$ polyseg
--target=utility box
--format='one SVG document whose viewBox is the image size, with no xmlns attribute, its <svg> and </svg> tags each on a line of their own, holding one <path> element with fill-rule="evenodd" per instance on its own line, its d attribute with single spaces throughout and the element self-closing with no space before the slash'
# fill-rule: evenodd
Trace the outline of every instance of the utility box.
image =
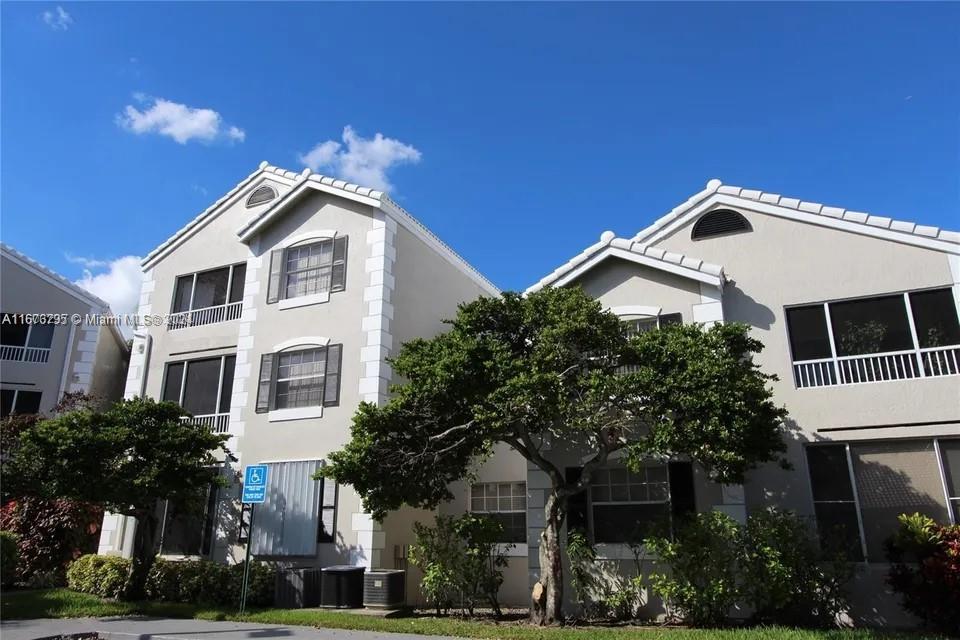
<svg viewBox="0 0 960 640">
<path fill-rule="evenodd" d="M 321 602 L 321 570 L 317 568 L 292 568 L 280 570 L 276 573 L 275 606 L 282 608 L 310 608 L 319 606 Z"/>
<path fill-rule="evenodd" d="M 321 607 L 328 608 L 359 608 L 363 606 L 364 575 L 365 567 L 348 565 L 338 565 L 322 568 L 321 573 Z"/>
<path fill-rule="evenodd" d="M 405 604 L 405 570 L 375 569 L 364 574 L 363 603 L 365 607 L 376 608 L 402 608 Z"/>
</svg>

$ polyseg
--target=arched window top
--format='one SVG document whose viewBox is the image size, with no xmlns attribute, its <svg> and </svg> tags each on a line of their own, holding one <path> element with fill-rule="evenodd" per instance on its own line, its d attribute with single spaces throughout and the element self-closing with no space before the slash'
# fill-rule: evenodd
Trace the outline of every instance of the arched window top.
<svg viewBox="0 0 960 640">
<path fill-rule="evenodd" d="M 262 185 L 253 191 L 248 198 L 246 202 L 246 207 L 249 208 L 271 201 L 277 197 L 277 193 L 275 189 L 268 185 Z"/>
<path fill-rule="evenodd" d="M 694 241 L 712 237 L 752 231 L 752 227 L 745 217 L 738 212 L 728 209 L 719 209 L 703 215 L 694 225 L 691 236 Z"/>
</svg>

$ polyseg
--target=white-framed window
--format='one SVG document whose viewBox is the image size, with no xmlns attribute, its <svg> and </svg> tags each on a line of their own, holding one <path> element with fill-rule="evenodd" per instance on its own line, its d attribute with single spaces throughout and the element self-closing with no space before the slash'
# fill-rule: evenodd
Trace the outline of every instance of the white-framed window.
<svg viewBox="0 0 960 640">
<path fill-rule="evenodd" d="M 682 314 L 678 313 L 670 313 L 653 316 L 630 318 L 624 319 L 623 321 L 627 327 L 627 333 L 628 337 L 633 337 L 660 328 L 671 325 L 682 324 Z"/>
<path fill-rule="evenodd" d="M 39 413 L 40 405 L 42 397 L 42 392 L 38 391 L 5 388 L 0 391 L 0 418 L 4 418 L 10 415 L 17 414 L 34 414 Z"/>
<path fill-rule="evenodd" d="M 648 461 L 636 471 L 628 469 L 624 466 L 614 465 L 595 470 L 592 475 L 589 493 L 591 530 L 594 543 L 627 543 L 643 540 L 656 526 L 669 527 L 671 510 L 669 473 L 667 463 Z"/>
<path fill-rule="evenodd" d="M 22 314 L 4 313 L 0 319 L 0 359 L 6 360 L 44 363 L 48 361 L 55 328 L 55 324 L 45 324 L 24 322 Z"/>
<path fill-rule="evenodd" d="M 259 413 L 296 408 L 333 406 L 339 404 L 340 374 L 342 344 L 315 346 L 288 349 L 274 353 L 262 354 L 256 410 Z"/>
<path fill-rule="evenodd" d="M 249 208 L 263 204 L 277 198 L 277 193 L 275 189 L 268 185 L 261 185 L 253 191 L 247 199 L 245 206 Z"/>
<path fill-rule="evenodd" d="M 960 525 L 960 439 L 936 439 L 935 443 L 940 454 L 941 468 L 945 493 L 951 513 L 951 523 Z"/>
<path fill-rule="evenodd" d="M 347 245 L 347 236 L 338 236 L 334 238 L 327 238 L 272 251 L 267 296 L 267 303 L 300 298 L 325 296 L 345 289 Z"/>
<path fill-rule="evenodd" d="M 161 400 L 178 404 L 192 415 L 191 421 L 203 424 L 219 434 L 229 431 L 229 414 L 236 361 L 236 355 L 223 355 L 212 357 L 170 362 L 166 364 Z"/>
<path fill-rule="evenodd" d="M 238 263 L 209 270 L 181 275 L 177 277 L 174 288 L 169 328 L 173 330 L 225 321 L 239 319 L 241 311 L 246 273 L 246 263 Z"/>
<path fill-rule="evenodd" d="M 497 542 L 506 543 L 525 543 L 527 539 L 526 534 L 526 513 L 527 505 L 526 482 L 485 482 L 471 485 L 470 504 L 471 513 L 484 515 L 501 524 L 502 528 L 501 539 Z"/>
</svg>

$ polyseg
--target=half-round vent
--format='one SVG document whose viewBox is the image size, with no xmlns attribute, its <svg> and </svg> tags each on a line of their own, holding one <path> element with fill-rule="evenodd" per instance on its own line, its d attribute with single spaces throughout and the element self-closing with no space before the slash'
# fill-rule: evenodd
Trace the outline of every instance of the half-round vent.
<svg viewBox="0 0 960 640">
<path fill-rule="evenodd" d="M 752 229 L 746 218 L 736 211 L 725 209 L 710 212 L 701 217 L 694 226 L 691 239 L 696 240 L 717 236 L 751 231 Z"/>
<path fill-rule="evenodd" d="M 277 193 L 271 186 L 263 185 L 254 190 L 248 198 L 246 202 L 246 207 L 250 208 L 270 201 L 277 197 Z"/>
</svg>

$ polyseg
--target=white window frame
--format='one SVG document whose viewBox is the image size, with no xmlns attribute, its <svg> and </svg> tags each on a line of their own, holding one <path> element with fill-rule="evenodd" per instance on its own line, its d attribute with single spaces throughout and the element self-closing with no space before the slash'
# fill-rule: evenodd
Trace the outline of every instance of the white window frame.
<svg viewBox="0 0 960 640">
<path fill-rule="evenodd" d="M 669 461 L 651 460 L 644 460 L 645 464 L 655 464 L 663 466 L 666 476 L 666 500 L 642 501 L 627 500 L 623 501 L 594 501 L 593 496 L 593 488 L 597 486 L 595 476 L 591 477 L 587 490 L 587 517 L 589 538 L 603 553 L 599 556 L 606 558 L 620 557 L 628 547 L 627 543 L 609 542 L 596 542 L 594 522 L 594 506 L 620 506 L 643 505 L 667 505 L 669 512 L 672 507 L 669 465 Z M 612 469 L 624 469 L 628 474 L 632 472 L 624 465 L 607 465 L 600 468 L 608 471 Z M 608 480 L 607 484 L 608 490 L 611 486 Z M 672 520 L 672 513 L 669 514 Z M 629 491 L 629 482 L 627 486 Z"/>
<path fill-rule="evenodd" d="M 524 513 L 524 525 L 525 537 L 529 534 L 528 514 L 529 506 L 529 493 L 526 479 L 522 480 L 496 480 L 478 481 L 469 484 L 466 491 L 467 512 L 473 514 L 510 513 Z M 493 485 L 498 487 L 497 502 L 497 509 L 492 511 L 487 509 L 479 510 L 473 509 L 473 487 L 482 485 Z M 515 509 L 503 510 L 499 508 L 499 488 L 500 484 L 511 484 L 511 505 L 515 496 L 513 492 L 514 485 L 523 484 L 524 509 Z M 528 543 L 497 543 L 497 551 L 508 557 L 526 557 L 528 553 Z M 485 495 L 482 500 L 486 501 Z"/>
<path fill-rule="evenodd" d="M 40 394 L 40 404 L 38 407 L 38 413 L 39 415 L 39 406 L 42 406 L 43 398 L 43 392 L 32 389 L 16 389 L 18 388 L 11 389 L 2 389 L 5 391 L 13 391 L 14 395 L 11 405 L 11 411 L 9 415 L 36 415 L 38 414 L 21 414 L 17 413 L 17 403 L 20 392 L 35 393 Z"/>
<path fill-rule="evenodd" d="M 177 404 L 182 407 L 185 393 L 187 374 L 190 363 L 208 360 L 220 359 L 217 390 L 216 395 L 215 414 L 203 414 L 206 415 L 225 415 L 229 414 L 229 409 L 222 413 L 220 409 L 222 398 L 226 358 L 231 357 L 237 358 L 235 353 L 228 353 L 226 354 L 194 358 L 187 360 L 174 360 L 164 363 L 163 380 L 161 388 L 161 397 L 164 395 L 163 392 L 166 388 L 168 370 L 171 365 L 183 364 L 184 366 L 181 378 L 179 394 L 178 395 Z M 236 359 L 233 364 L 236 368 Z"/>
<path fill-rule="evenodd" d="M 956 496 L 951 496 L 947 482 L 946 469 L 941 451 L 940 444 L 941 440 L 960 441 L 956 438 L 946 438 L 936 437 L 933 438 L 935 454 L 937 458 L 938 468 L 943 492 L 946 503 L 950 524 L 954 525 L 958 524 L 955 511 L 960 511 L 960 495 Z M 956 510 L 953 506 L 956 505 Z"/>
</svg>

